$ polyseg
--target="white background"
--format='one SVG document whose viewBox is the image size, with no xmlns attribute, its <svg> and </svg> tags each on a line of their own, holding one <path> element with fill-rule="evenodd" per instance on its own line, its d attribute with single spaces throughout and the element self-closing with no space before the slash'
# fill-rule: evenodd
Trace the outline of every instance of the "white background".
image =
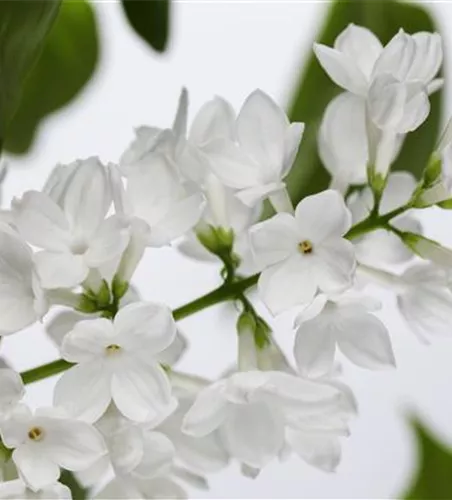
<svg viewBox="0 0 452 500">
<path fill-rule="evenodd" d="M 247 94 L 259 86 L 282 104 L 287 102 L 293 81 L 310 46 L 326 4 L 321 2 L 229 2 L 183 2 L 175 4 L 171 50 L 166 57 L 157 56 L 127 28 L 120 7 L 113 2 L 95 4 L 101 28 L 102 58 L 96 76 L 76 102 L 45 122 L 33 151 L 25 159 L 11 159 L 11 171 L 5 182 L 3 194 L 4 204 L 27 189 L 40 188 L 50 170 L 57 163 L 98 154 L 103 161 L 115 161 L 132 137 L 132 127 L 143 124 L 166 126 L 171 123 L 181 85 L 189 87 L 192 112 L 215 94 L 223 95 L 238 107 Z M 407 415 L 415 413 L 421 416 L 437 434 L 452 444 L 452 340 L 439 340 L 429 347 L 421 346 L 405 327 L 393 305 L 393 296 L 383 296 L 385 306 L 382 315 L 390 329 L 398 364 L 396 372 L 372 373 L 345 364 L 345 379 L 355 391 L 360 405 L 360 415 L 353 425 L 352 436 L 344 442 L 343 459 L 337 473 L 328 475 L 317 471 L 294 458 L 283 464 L 272 463 L 255 481 L 241 477 L 236 466 L 212 477 L 210 492 L 192 491 L 192 496 L 207 498 L 241 497 L 292 498 L 386 498 L 400 495 L 412 475 L 416 460 L 416 448 L 407 424 Z M 138 271 L 136 282 L 145 299 L 165 301 L 174 308 L 212 289 L 219 283 L 217 266 L 195 264 L 170 249 L 149 252 Z M 216 376 L 234 360 L 235 350 L 234 314 L 228 306 L 218 306 L 181 322 L 181 326 L 191 342 L 191 348 L 178 368 L 212 377 Z M 23 370 L 57 358 L 58 353 L 43 333 L 43 325 L 37 325 L 4 340 L 1 352 L 17 370 Z M 452 214 L 436 209 L 422 215 L 428 235 L 452 245 Z M 54 379 L 29 386 L 28 400 L 33 404 L 50 404 Z M 429 4 L 443 24 L 452 18 L 452 2 Z M 289 353 L 293 335 L 283 322 L 277 322 L 277 337 Z"/>
</svg>

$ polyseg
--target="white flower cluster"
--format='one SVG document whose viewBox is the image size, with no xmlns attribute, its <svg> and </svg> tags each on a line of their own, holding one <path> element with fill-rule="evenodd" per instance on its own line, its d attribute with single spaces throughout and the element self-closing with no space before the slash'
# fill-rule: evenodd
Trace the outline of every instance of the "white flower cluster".
<svg viewBox="0 0 452 500">
<path fill-rule="evenodd" d="M 447 206 L 452 199 L 451 155 L 452 125 L 447 128 L 419 182 L 408 172 L 390 172 L 406 134 L 418 128 L 429 115 L 429 95 L 442 85 L 437 76 L 442 60 L 441 40 L 437 34 L 400 32 L 384 47 L 369 30 L 351 24 L 337 39 L 333 48 L 316 44 L 313 51 L 332 80 L 345 90 L 327 106 L 318 136 L 320 155 L 332 178 L 330 189 L 307 197 L 293 207 L 284 180 L 295 162 L 304 128 L 302 123 L 290 123 L 282 109 L 265 93 L 257 89 L 245 101 L 237 115 L 229 102 L 217 97 L 203 105 L 187 128 L 188 96 L 183 89 L 173 126 L 165 129 L 145 126 L 136 129 L 135 139 L 116 164 L 103 165 L 96 157 L 56 166 L 41 191 L 29 191 L 13 201 L 0 224 L 0 335 L 10 335 L 44 318 L 52 306 L 58 309 L 45 327 L 59 348 L 62 359 L 20 374 L 8 368 L 0 369 L 0 431 L 2 456 L 0 498 L 70 498 L 72 492 L 58 481 L 61 470 L 72 471 L 95 498 L 185 498 L 184 484 L 206 488 L 206 475 L 224 468 L 231 460 L 240 463 L 243 473 L 254 478 L 266 464 L 294 452 L 306 462 L 325 471 L 333 471 L 340 461 L 342 437 L 349 435 L 349 424 L 357 409 L 351 389 L 338 380 L 338 352 L 359 367 L 376 370 L 396 365 L 388 329 L 374 313 L 380 306 L 368 284 L 386 287 L 396 295 L 399 311 L 412 330 L 424 340 L 438 333 L 450 334 L 452 299 L 448 272 L 452 265 L 452 252 L 422 235 L 416 211 L 437 204 Z M 173 312 L 164 304 L 143 301 L 131 285 L 136 268 L 147 248 L 169 245 L 196 259 L 215 259 L 222 264 L 222 286 Z M 175 321 L 225 299 L 238 302 L 237 361 L 219 380 L 211 381 L 173 370 L 187 345 Z M 277 337 L 292 332 L 273 332 L 245 294 L 257 282 L 258 296 L 272 315 L 296 313 L 292 365 L 278 346 Z M 63 371 L 55 385 L 54 407 L 31 410 L 23 403 L 24 385 Z M 276 215 L 259 222 L 265 199 L 273 206 Z"/>
</svg>

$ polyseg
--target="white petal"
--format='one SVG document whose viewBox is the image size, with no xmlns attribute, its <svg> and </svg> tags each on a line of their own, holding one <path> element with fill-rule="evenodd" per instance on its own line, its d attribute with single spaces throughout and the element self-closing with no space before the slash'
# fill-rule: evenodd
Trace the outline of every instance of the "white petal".
<svg viewBox="0 0 452 500">
<path fill-rule="evenodd" d="M 167 157 L 162 154 L 153 154 L 151 158 L 147 163 L 143 161 L 136 165 L 128 178 L 126 196 L 130 203 L 133 210 L 133 215 L 142 219 L 152 227 L 156 223 L 161 220 L 170 209 L 175 201 L 180 198 L 181 188 L 181 183 L 173 163 Z"/>
<path fill-rule="evenodd" d="M 286 213 L 279 213 L 268 220 L 254 225 L 250 230 L 250 242 L 255 259 L 261 267 L 266 267 L 286 259 L 296 252 L 299 241 L 297 227 L 295 218 L 291 215 Z"/>
<path fill-rule="evenodd" d="M 64 199 L 64 211 L 71 226 L 72 232 L 78 236 L 84 236 L 88 238 L 95 234 L 104 218 L 112 201 L 107 172 L 105 168 L 100 162 L 98 158 L 92 157 L 85 160 L 81 160 L 67 187 Z"/>
<path fill-rule="evenodd" d="M 128 305 L 120 310 L 116 316 L 114 322 L 114 327 L 118 337 L 118 341 L 122 347 L 128 351 L 139 354 L 143 353 L 148 359 L 168 347 L 174 340 L 176 333 L 176 326 L 171 311 L 166 305 L 154 303 L 137 302 Z"/>
<path fill-rule="evenodd" d="M 161 246 L 169 243 L 175 239 L 183 235 L 194 227 L 199 222 L 205 207 L 205 201 L 204 196 L 200 193 L 195 193 L 178 201 L 174 201 L 171 208 L 165 213 L 162 219 L 158 221 L 155 225 L 151 225 L 151 230 L 148 244 L 151 246 Z"/>
<path fill-rule="evenodd" d="M 155 420 L 167 411 L 168 408 L 174 405 L 174 400 L 171 396 L 171 385 L 165 372 L 157 364 L 145 363 L 140 359 L 130 358 L 123 361 L 113 375 L 111 388 L 112 397 L 118 409 L 123 415 L 131 420 L 139 422 L 143 422 Z"/>
<path fill-rule="evenodd" d="M 374 66 L 383 49 L 381 42 L 369 29 L 359 26 L 350 23 L 347 28 L 336 38 L 334 48 L 338 50 L 350 58 L 359 68 L 366 77 L 370 78 Z"/>
<path fill-rule="evenodd" d="M 343 53 L 338 50 L 319 44 L 314 44 L 314 52 L 321 66 L 332 80 L 341 87 L 355 94 L 364 95 L 367 89 L 367 81 L 365 76 L 355 61 L 348 55 Z"/>
<path fill-rule="evenodd" d="M 442 78 L 437 78 L 435 79 L 434 79 L 427 85 L 426 89 L 429 96 L 443 88 L 444 84 L 444 79 Z"/>
<path fill-rule="evenodd" d="M 264 184 L 253 187 L 248 188 L 238 191 L 235 195 L 237 199 L 247 207 L 254 208 L 260 203 L 273 194 L 275 194 L 284 189 L 285 189 L 285 184 L 281 182 L 271 182 L 273 183 Z"/>
<path fill-rule="evenodd" d="M 362 97 L 346 92 L 333 99 L 326 108 L 319 131 L 318 140 L 320 157 L 324 165 L 333 178 L 347 184 L 361 184 L 366 182 L 367 178 L 366 168 L 368 160 L 368 144 L 365 121 L 365 101 Z"/>
<path fill-rule="evenodd" d="M 34 191 L 29 191 L 24 194 L 21 200 L 13 202 L 14 218 L 14 222 L 18 230 L 25 240 L 34 245 L 41 248 L 58 251 L 67 249 L 70 239 L 69 226 L 64 214 L 58 205 L 46 195 L 42 193 Z"/>
<path fill-rule="evenodd" d="M 304 123 L 296 122 L 290 124 L 286 132 L 285 143 L 285 149 L 284 168 L 282 172 L 281 178 L 283 179 L 288 173 L 292 167 L 296 157 L 303 135 L 305 128 Z"/>
<path fill-rule="evenodd" d="M 209 164 L 212 170 L 226 186 L 237 189 L 243 189 L 259 185 L 262 181 L 262 172 L 258 163 L 248 156 L 239 146 L 229 139 L 219 139 L 211 140 L 203 150 L 209 158 Z"/>
<path fill-rule="evenodd" d="M 69 332 L 63 340 L 61 351 L 62 355 L 67 361 L 74 362 L 81 362 L 95 360 L 103 357 L 105 353 L 105 348 L 112 343 L 114 343 L 115 333 L 111 321 L 104 318 L 81 321 L 75 325 L 73 330 Z"/>
<path fill-rule="evenodd" d="M 278 412 L 274 412 L 264 403 L 252 403 L 254 404 L 237 405 L 225 424 L 222 428 L 222 436 L 226 446 L 232 457 L 252 467 L 260 468 L 277 456 L 284 443 L 284 425 L 282 420 L 278 416 Z"/>
<path fill-rule="evenodd" d="M 354 314 L 342 318 L 338 323 L 337 327 L 339 331 L 337 339 L 338 345 L 343 354 L 349 358 L 352 362 L 362 367 L 372 369 L 381 369 L 395 366 L 395 360 L 389 335 L 385 325 L 377 318 L 371 314 L 355 312 Z"/>
<path fill-rule="evenodd" d="M 127 425 L 121 428 L 110 436 L 108 441 L 109 445 L 109 455 L 115 472 L 119 475 L 123 475 L 128 474 L 134 470 L 140 463 L 143 459 L 144 453 L 143 430 L 134 425 Z"/>
<path fill-rule="evenodd" d="M 112 216 L 101 223 L 96 233 L 90 242 L 89 247 L 84 257 L 87 265 L 91 268 L 96 268 L 117 258 L 123 253 L 129 241 L 129 225 L 125 219 L 117 216 Z"/>
<path fill-rule="evenodd" d="M 60 312 L 53 317 L 50 321 L 46 323 L 46 332 L 59 348 L 61 345 L 64 337 L 68 333 L 73 329 L 78 322 L 87 319 L 87 315 L 74 311 L 65 311 Z"/>
<path fill-rule="evenodd" d="M 231 105 L 225 100 L 219 97 L 216 97 L 202 106 L 195 117 L 191 126 L 189 140 L 200 146 L 204 145 L 214 139 L 225 137 L 234 140 L 235 136 L 235 113 Z"/>
<path fill-rule="evenodd" d="M 144 478 L 148 478 L 163 475 L 169 469 L 172 464 L 175 451 L 172 442 L 164 435 L 158 432 L 146 432 L 144 438 L 144 453 L 143 458 L 139 465 L 134 469 L 133 473 L 139 477 Z"/>
<path fill-rule="evenodd" d="M 325 293 L 333 293 L 340 292 L 351 286 L 356 265 L 354 248 L 353 244 L 347 240 L 343 239 L 333 239 L 324 242 L 315 249 L 314 248 L 315 255 L 312 256 L 319 260 L 313 265 L 317 282 L 319 289 Z"/>
<path fill-rule="evenodd" d="M 83 256 L 70 253 L 68 251 L 59 253 L 46 251 L 42 251 L 35 254 L 35 260 L 38 274 L 40 278 L 43 287 L 48 289 L 65 288 L 72 288 L 78 285 L 85 280 L 88 274 L 88 269 Z"/>
<path fill-rule="evenodd" d="M 14 407 L 9 417 L 3 421 L 0 428 L 2 441 L 7 448 L 16 448 L 22 445 L 27 439 L 27 433 L 30 428 L 33 416 L 30 409 L 24 404 L 20 403 Z"/>
<path fill-rule="evenodd" d="M 407 79 L 414 80 L 419 80 L 426 84 L 430 83 L 439 71 L 443 58 L 443 53 L 441 36 L 437 33 L 417 32 L 412 37 L 416 45 L 415 57 L 410 67 L 407 77 Z"/>
<path fill-rule="evenodd" d="M 107 453 L 107 449 L 101 434 L 90 424 L 73 419 L 58 418 L 49 419 L 49 429 L 46 438 L 46 453 L 52 461 L 58 464 L 63 468 L 72 471 L 79 471 L 94 463 Z"/>
<path fill-rule="evenodd" d="M 270 181 L 280 180 L 284 165 L 285 153 L 285 136 L 289 123 L 285 114 L 279 106 L 266 94 L 260 90 L 256 90 L 246 99 L 237 118 L 237 133 L 240 144 L 251 158 L 261 166 L 264 178 Z"/>
<path fill-rule="evenodd" d="M 346 233 L 351 227 L 351 215 L 341 195 L 336 190 L 327 190 L 320 193 L 306 197 L 296 206 L 295 215 L 301 238 L 310 240 L 315 244 L 319 244 L 332 237 L 340 237 Z"/>
<path fill-rule="evenodd" d="M 430 112 L 430 103 L 427 92 L 423 88 L 419 89 L 417 83 L 410 87 L 408 87 L 408 93 L 404 108 L 403 118 L 397 126 L 397 132 L 404 134 L 416 130 L 421 125 L 422 125 L 427 118 Z"/>
<path fill-rule="evenodd" d="M 12 458 L 18 469 L 19 474 L 28 485 L 35 492 L 57 481 L 60 474 L 60 470 L 57 464 L 52 461 L 49 457 L 40 452 L 40 447 L 33 448 L 33 445 L 23 445 L 13 451 Z"/>
<path fill-rule="evenodd" d="M 333 472 L 339 464 L 341 457 L 341 449 L 339 439 L 335 436 L 324 436 L 316 434 L 311 434 L 308 432 L 304 432 L 289 430 L 287 433 L 287 438 L 291 446 L 298 455 L 307 463 L 326 472 Z"/>
<path fill-rule="evenodd" d="M 336 347 L 336 342 L 333 330 L 329 322 L 331 321 L 330 316 L 321 313 L 319 317 L 301 324 L 298 329 L 296 335 L 294 349 L 294 354 L 298 369 L 301 375 L 314 378 L 321 377 L 330 374 L 333 367 Z"/>
<path fill-rule="evenodd" d="M 107 367 L 102 360 L 94 360 L 76 365 L 71 368 L 63 374 L 56 384 L 54 392 L 54 404 L 64 408 L 68 414 L 89 422 L 95 422 L 103 415 L 111 401 L 111 376 Z"/>
<path fill-rule="evenodd" d="M 8 412 L 21 400 L 25 393 L 24 386 L 20 375 L 11 369 L 3 368 L 5 369 L 0 369 L 0 415 L 6 412 Z"/>
<path fill-rule="evenodd" d="M 189 344 L 187 339 L 183 333 L 177 328 L 176 334 L 172 342 L 163 350 L 158 353 L 157 359 L 161 364 L 165 364 L 171 366 L 177 363 L 181 358 L 186 351 Z"/>
<path fill-rule="evenodd" d="M 382 74 L 373 80 L 369 90 L 368 99 L 368 108 L 370 117 L 373 122 L 378 128 L 398 131 L 399 124 L 403 121 L 408 91 L 406 84 L 401 83 L 389 74 Z"/>
<path fill-rule="evenodd" d="M 361 263 L 374 267 L 380 267 L 384 265 L 398 264 L 406 262 L 413 258 L 413 253 L 401 240 L 398 236 L 391 232 L 381 229 L 366 235 L 355 242 L 355 252 L 357 260 Z M 421 227 L 419 222 L 408 215 L 399 217 L 394 225 L 399 229 L 412 231 L 417 233 L 421 233 Z"/>
<path fill-rule="evenodd" d="M 387 183 L 381 199 L 380 212 L 384 214 L 402 206 L 409 201 L 415 189 L 417 182 L 415 177 L 409 172 L 394 172 L 389 175 Z"/>
<path fill-rule="evenodd" d="M 374 77 L 384 74 L 391 75 L 400 81 L 405 81 L 410 70 L 416 55 L 416 44 L 414 38 L 406 33 L 401 29 L 390 41 L 384 48 L 380 56 L 375 65 L 373 73 Z"/>
<path fill-rule="evenodd" d="M 273 314 L 277 314 L 296 305 L 304 304 L 312 300 L 317 290 L 317 282 L 313 281 L 309 265 L 309 259 L 305 259 L 300 255 L 294 255 L 285 261 L 275 264 L 261 272 L 258 283 L 259 296 L 270 310 Z"/>
<path fill-rule="evenodd" d="M 219 427 L 227 419 L 228 415 L 229 405 L 222 393 L 227 382 L 222 380 L 207 387 L 199 392 L 192 406 L 183 419 L 182 427 L 182 431 L 192 436 L 199 437 L 209 434 Z"/>
</svg>

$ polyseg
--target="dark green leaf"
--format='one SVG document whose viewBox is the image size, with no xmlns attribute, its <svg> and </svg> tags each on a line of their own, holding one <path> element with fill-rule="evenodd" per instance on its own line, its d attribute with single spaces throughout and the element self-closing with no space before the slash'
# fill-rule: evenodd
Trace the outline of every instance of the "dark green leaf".
<svg viewBox="0 0 452 500">
<path fill-rule="evenodd" d="M 67 0 L 62 3 L 59 14 L 47 38 L 40 58 L 26 81 L 20 105 L 8 130 L 5 147 L 11 152 L 18 154 L 26 153 L 32 142 L 38 125 L 43 118 L 67 104 L 78 94 L 90 79 L 96 67 L 98 56 L 98 40 L 96 22 L 93 9 L 89 3 L 84 0 L 71 1 Z"/>
<path fill-rule="evenodd" d="M 414 421 L 413 425 L 416 435 L 418 450 L 418 461 L 419 465 L 410 487 L 403 497 L 408 500 L 435 500 L 439 499 L 450 500 L 452 497 L 452 450 L 447 448 L 441 443 L 418 421 Z"/>
<path fill-rule="evenodd" d="M 3 144 L 5 132 L 19 102 L 24 81 L 37 59 L 42 49 L 44 41 L 54 21 L 60 6 L 60 0 L 49 0 L 45 1 L 35 0 L 18 1 L 14 0 L 2 0 L 0 4 L 0 140 Z"/>
<path fill-rule="evenodd" d="M 122 0 L 123 7 L 129 22 L 137 33 L 158 52 L 162 52 L 166 49 L 169 33 L 170 0 Z"/>
<path fill-rule="evenodd" d="M 296 162 L 287 179 L 288 186 L 292 199 L 296 203 L 304 196 L 325 189 L 329 182 L 329 175 L 323 167 L 317 151 L 317 133 L 325 108 L 332 98 L 342 91 L 329 78 L 320 66 L 314 56 L 311 56 L 303 71 L 290 107 L 289 114 L 291 121 L 301 121 L 306 123 L 306 130 Z M 367 27 L 375 33 L 383 43 L 387 43 L 401 28 L 410 33 L 421 31 L 436 31 L 435 24 L 430 15 L 423 6 L 387 0 L 369 0 L 341 1 L 336 0 L 331 5 L 325 24 L 316 38 L 318 42 L 332 46 L 337 35 L 351 23 Z M 427 122 L 419 129 L 407 137 L 402 151 L 394 168 L 408 170 L 419 176 L 427 162 L 436 140 L 440 123 L 440 115 L 442 94 L 438 92 L 431 99 L 432 109 Z"/>
</svg>

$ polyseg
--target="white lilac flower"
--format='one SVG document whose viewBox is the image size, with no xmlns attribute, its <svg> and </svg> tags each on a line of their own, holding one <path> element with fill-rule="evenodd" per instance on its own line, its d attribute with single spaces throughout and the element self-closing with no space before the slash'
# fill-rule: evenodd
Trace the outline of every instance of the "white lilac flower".
<svg viewBox="0 0 452 500">
<path fill-rule="evenodd" d="M 49 336 L 59 348 L 61 347 L 64 337 L 75 328 L 76 324 L 84 320 L 93 319 L 93 315 L 84 314 L 76 311 L 64 310 L 56 314 L 50 321 L 46 323 L 46 331 Z M 186 351 L 188 346 L 188 340 L 179 328 L 177 328 L 176 334 L 171 344 L 156 355 L 156 360 L 163 365 L 172 366 L 176 364 L 182 357 Z M 127 304 L 122 303 L 121 308 Z M 126 293 L 124 298 L 128 298 Z"/>
<path fill-rule="evenodd" d="M 295 322 L 297 329 L 294 349 L 294 353 L 300 375 L 317 378 L 330 375 L 334 367 L 335 355 L 337 350 L 341 351 L 348 359 L 358 366 L 370 369 L 380 369 L 395 366 L 395 360 L 388 332 L 384 324 L 371 313 L 380 305 L 361 296 L 352 296 L 347 294 L 334 299 L 323 296 L 318 296 L 311 305 L 304 310 L 297 318 Z"/>
<path fill-rule="evenodd" d="M 431 264 L 417 264 L 411 267 L 400 276 L 365 266 L 358 266 L 358 275 L 365 282 L 374 283 L 395 294 L 399 311 L 409 327 L 422 342 L 428 342 L 430 338 L 438 336 L 451 336 L 452 308 L 452 294 L 448 286 L 447 273 L 442 269 Z"/>
<path fill-rule="evenodd" d="M 20 479 L 13 480 L 0 483 L 0 499 L 3 500 L 71 500 L 72 498 L 71 490 L 67 486 L 62 484 L 63 483 L 56 482 L 45 487 L 37 491 L 36 492 L 27 487 L 26 483 Z"/>
<path fill-rule="evenodd" d="M 314 51 L 320 64 L 334 82 L 349 92 L 366 97 L 373 80 L 380 75 L 390 75 L 400 82 L 418 82 L 424 85 L 428 93 L 438 89 L 440 84 L 435 78 L 441 65 L 443 56 L 441 38 L 439 34 L 420 32 L 410 35 L 406 33 L 401 29 L 384 48 L 376 36 L 366 28 L 351 24 L 337 37 L 333 48 L 320 44 L 314 44 Z"/>
<path fill-rule="evenodd" d="M 202 216 L 205 204 L 204 197 L 200 191 L 182 182 L 173 163 L 164 154 L 154 154 L 151 168 L 145 163 L 137 162 L 133 170 L 128 177 L 125 190 L 120 177 L 114 167 L 110 167 L 111 181 L 114 185 L 117 212 L 133 221 L 137 220 L 142 223 L 135 230 L 143 234 L 142 238 L 147 246 L 157 247 L 169 244 L 175 239 L 183 235 L 195 226 Z"/>
<path fill-rule="evenodd" d="M 403 242 L 417 255 L 422 258 L 429 261 L 438 266 L 447 269 L 452 266 L 452 248 L 445 247 L 438 242 L 412 232 L 404 232 L 402 235 Z"/>
<path fill-rule="evenodd" d="M 141 126 L 135 129 L 136 136 L 134 140 L 122 155 L 119 161 L 119 165 L 123 174 L 127 176 L 132 172 L 137 164 L 146 164 L 151 168 L 154 153 L 158 155 L 163 154 L 172 160 L 176 160 L 180 153 L 184 145 L 187 125 L 188 103 L 188 95 L 187 90 L 183 88 L 179 98 L 177 111 L 171 128 L 162 129 L 157 127 Z"/>
<path fill-rule="evenodd" d="M 120 310 L 113 322 L 103 318 L 78 322 L 72 331 L 64 337 L 61 350 L 64 359 L 77 364 L 66 372 L 57 383 L 54 395 L 55 404 L 66 408 L 69 413 L 89 421 L 95 421 L 104 413 L 111 401 L 115 403 L 120 412 L 131 420 L 144 422 L 158 419 L 177 403 L 171 395 L 171 387 L 167 377 L 157 360 L 159 354 L 173 342 L 176 331 L 176 326 L 169 308 L 163 305 L 150 303 L 133 303 Z"/>
<path fill-rule="evenodd" d="M 378 229 L 353 240 L 355 247 L 356 259 L 360 263 L 375 267 L 383 267 L 406 262 L 413 258 L 413 252 L 403 242 L 400 237 L 385 229 Z M 390 174 L 380 203 L 379 212 L 382 215 L 405 205 L 411 198 L 416 187 L 416 180 L 413 175 L 408 172 L 395 172 Z M 369 216 L 373 207 L 374 200 L 371 188 L 367 187 L 355 193 L 348 198 L 347 203 L 352 215 L 353 224 L 357 224 Z M 407 231 L 418 233 L 422 232 L 421 224 L 412 211 L 408 211 L 391 219 L 391 224 L 396 228 L 402 231 Z"/>
<path fill-rule="evenodd" d="M 27 191 L 21 199 L 13 201 L 14 223 L 22 237 L 31 244 L 41 249 L 35 256 L 38 271 L 44 288 L 70 288 L 82 283 L 88 276 L 90 269 L 96 269 L 120 256 L 128 240 L 128 232 L 120 218 L 114 216 L 104 219 L 111 204 L 111 197 L 108 179 L 104 166 L 94 157 L 77 163 L 75 170 L 66 182 L 63 198 L 59 198 L 59 203 L 55 202 L 48 194 L 35 191 Z"/>
<path fill-rule="evenodd" d="M 98 431 L 90 425 L 72 418 L 65 418 L 58 409 L 48 408 L 39 409 L 33 414 L 26 406 L 22 405 L 17 407 L 10 417 L 1 424 L 0 428 L 2 440 L 6 447 L 14 449 L 12 457 L 21 477 L 30 489 L 37 491 L 53 484 L 57 481 L 60 474 L 60 467 L 72 471 L 82 470 L 99 459 L 106 451 L 104 440 Z"/>
<path fill-rule="evenodd" d="M 231 457 L 252 468 L 259 469 L 282 452 L 286 438 L 285 434 L 286 428 L 297 428 L 305 423 L 307 419 L 331 412 L 340 411 L 340 391 L 333 386 L 305 380 L 282 372 L 266 371 L 237 372 L 228 378 L 216 382 L 199 392 L 193 405 L 183 419 L 182 431 L 193 436 L 205 436 L 215 431 L 219 431 L 225 446 Z"/>
<path fill-rule="evenodd" d="M 47 299 L 40 283 L 33 260 L 33 255 L 29 246 L 8 226 L 0 223 L 0 335 L 5 335 L 13 333 L 26 327 L 41 319 L 48 309 Z"/>
<path fill-rule="evenodd" d="M 285 186 L 283 180 L 292 166 L 303 134 L 304 124 L 300 123 L 290 123 L 285 113 L 269 96 L 260 90 L 255 90 L 245 101 L 238 115 L 236 122 L 236 141 L 224 138 L 210 142 L 207 148 L 210 159 L 210 165 L 214 172 L 225 185 L 238 190 L 237 196 L 245 205 L 253 206 L 268 196 L 276 204 L 283 203 L 286 195 Z"/>
<path fill-rule="evenodd" d="M 367 131 L 369 151 L 369 162 L 378 174 L 385 176 L 391 163 L 399 150 L 403 135 L 416 129 L 424 122 L 430 111 L 429 95 L 441 86 L 442 80 L 434 78 L 439 70 L 442 60 L 442 47 L 440 35 L 421 32 L 413 35 L 405 34 L 402 29 L 383 49 L 377 38 L 368 29 L 350 25 L 347 29 L 339 35 L 333 48 L 318 44 L 314 44 L 314 51 L 323 68 L 334 82 L 349 92 L 362 98 L 367 118 L 364 126 Z"/>
<path fill-rule="evenodd" d="M 259 295 L 273 313 L 277 313 L 296 305 L 310 302 L 317 292 L 334 293 L 342 291 L 351 285 L 355 266 L 354 246 L 342 236 L 351 228 L 351 216 L 340 194 L 333 190 L 328 190 L 318 194 L 307 197 L 298 204 L 294 216 L 284 213 L 278 214 L 268 220 L 253 226 L 250 231 L 250 242 L 257 263 L 263 270 L 258 281 Z"/>
</svg>

